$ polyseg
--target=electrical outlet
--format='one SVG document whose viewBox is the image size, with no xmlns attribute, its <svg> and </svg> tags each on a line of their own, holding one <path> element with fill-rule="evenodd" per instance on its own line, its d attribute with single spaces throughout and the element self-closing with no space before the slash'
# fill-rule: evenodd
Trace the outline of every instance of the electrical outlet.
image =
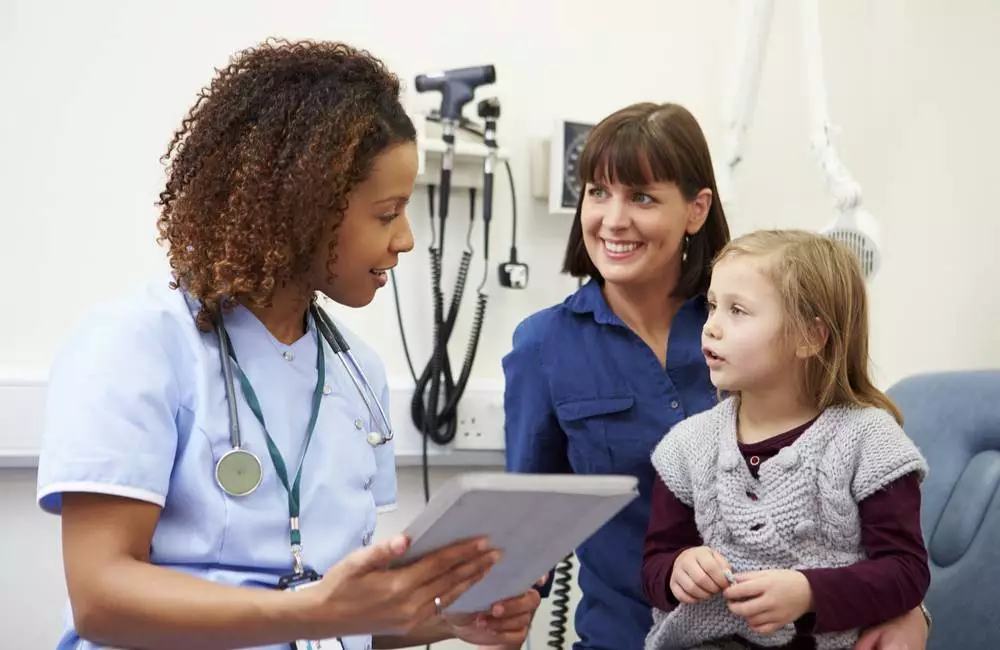
<svg viewBox="0 0 1000 650">
<path fill-rule="evenodd" d="M 453 444 L 455 450 L 501 451 L 505 449 L 503 389 L 474 388 L 470 387 L 465 392 L 457 407 L 458 427 Z"/>
</svg>

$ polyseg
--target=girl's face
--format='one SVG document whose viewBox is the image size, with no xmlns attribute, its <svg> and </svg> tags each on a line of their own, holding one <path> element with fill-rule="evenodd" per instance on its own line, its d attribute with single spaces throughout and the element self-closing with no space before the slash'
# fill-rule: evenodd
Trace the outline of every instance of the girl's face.
<svg viewBox="0 0 1000 650">
<path fill-rule="evenodd" d="M 705 189 L 692 201 L 687 201 L 676 184 L 671 182 L 658 182 L 642 187 L 632 187 L 617 183 L 589 183 L 584 187 L 585 195 L 581 210 L 581 224 L 584 243 L 590 258 L 607 284 L 622 286 L 666 282 L 676 279 L 680 273 L 685 235 L 695 234 L 705 222 L 712 199 L 710 190 Z"/>
<path fill-rule="evenodd" d="M 418 170 L 417 150 L 415 143 L 403 143 L 391 147 L 376 157 L 369 177 L 347 196 L 348 204 L 337 231 L 329 230 L 317 249 L 311 272 L 314 287 L 336 302 L 349 307 L 362 307 L 373 301 L 376 291 L 388 282 L 388 271 L 397 264 L 399 255 L 413 249 L 414 241 L 405 209 L 413 192 Z M 330 245 L 335 236 L 332 254 Z"/>
<path fill-rule="evenodd" d="M 785 334 L 785 318 L 782 297 L 777 289 L 761 270 L 761 260 L 742 256 L 723 259 L 714 267 L 707 296 L 709 313 L 702 337 L 703 349 L 713 384 L 721 390 L 732 391 L 764 390 L 795 379 L 796 352 Z"/>
</svg>

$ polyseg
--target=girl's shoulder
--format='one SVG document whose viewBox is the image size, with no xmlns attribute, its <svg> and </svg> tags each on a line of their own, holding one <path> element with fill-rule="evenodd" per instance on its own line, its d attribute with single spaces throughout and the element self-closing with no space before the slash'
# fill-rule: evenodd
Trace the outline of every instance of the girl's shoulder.
<svg viewBox="0 0 1000 650">
<path fill-rule="evenodd" d="M 736 415 L 735 397 L 726 397 L 711 408 L 691 415 L 675 425 L 665 434 L 656 448 L 657 452 L 673 454 L 680 453 L 689 457 L 697 457 L 717 447 L 720 434 L 734 424 Z"/>
<path fill-rule="evenodd" d="M 845 478 L 850 477 L 851 490 L 856 500 L 860 501 L 905 475 L 916 472 L 922 480 L 928 470 L 926 460 L 917 446 L 905 432 L 901 424 L 886 410 L 875 407 L 837 405 L 828 408 L 820 419 L 832 428 L 831 445 L 826 456 L 836 455 L 828 460 L 835 461 L 846 471 Z"/>
</svg>

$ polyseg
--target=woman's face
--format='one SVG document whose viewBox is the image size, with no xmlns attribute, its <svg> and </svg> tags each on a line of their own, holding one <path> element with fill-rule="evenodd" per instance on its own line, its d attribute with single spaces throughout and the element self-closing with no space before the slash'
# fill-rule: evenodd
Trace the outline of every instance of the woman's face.
<svg viewBox="0 0 1000 650">
<path fill-rule="evenodd" d="M 680 273 L 685 235 L 695 234 L 702 227 L 711 204 L 711 191 L 707 189 L 701 191 L 693 201 L 687 201 L 676 184 L 671 182 L 659 182 L 643 187 L 631 187 L 618 183 L 587 183 L 581 211 L 581 224 L 584 243 L 591 260 L 608 284 L 629 285 L 675 281 Z"/>
<path fill-rule="evenodd" d="M 414 242 L 406 211 L 407 204 L 414 190 L 418 169 L 417 149 L 415 143 L 403 143 L 391 147 L 376 157 L 369 177 L 349 194 L 347 207 L 337 232 L 329 231 L 317 248 L 312 270 L 313 286 L 336 302 L 349 307 L 362 307 L 373 301 L 376 291 L 388 282 L 388 270 L 396 265 L 400 254 L 412 250 Z M 333 237 L 337 237 L 331 257 L 330 241 Z"/>
</svg>

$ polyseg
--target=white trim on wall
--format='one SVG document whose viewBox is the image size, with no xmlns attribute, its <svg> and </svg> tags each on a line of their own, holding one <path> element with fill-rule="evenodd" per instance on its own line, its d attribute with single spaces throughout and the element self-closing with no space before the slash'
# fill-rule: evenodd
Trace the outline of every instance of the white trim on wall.
<svg viewBox="0 0 1000 650">
<path fill-rule="evenodd" d="M 0 468 L 37 468 L 44 415 L 48 373 L 39 369 L 0 368 Z M 412 389 L 408 386 L 390 388 L 390 415 L 395 433 L 397 462 L 398 466 L 416 466 L 422 463 L 422 435 L 410 421 L 409 410 Z M 451 448 L 441 448 L 431 443 L 428 447 L 428 463 L 435 466 L 459 466 L 504 467 L 503 451 L 458 450 Z M 502 389 L 491 382 L 475 387 L 469 387 L 480 394 L 500 391 L 494 399 L 502 399 Z M 398 385 L 390 380 L 390 385 Z"/>
</svg>

